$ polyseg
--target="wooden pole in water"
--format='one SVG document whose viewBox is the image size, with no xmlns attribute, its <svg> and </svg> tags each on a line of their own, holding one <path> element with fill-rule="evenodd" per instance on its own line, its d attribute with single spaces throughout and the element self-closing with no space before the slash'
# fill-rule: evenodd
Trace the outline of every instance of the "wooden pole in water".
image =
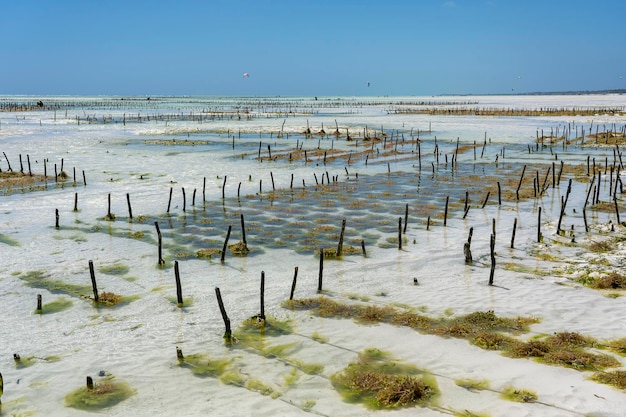
<svg viewBox="0 0 626 417">
<path fill-rule="evenodd" d="M 162 237 L 160 229 L 157 221 L 154 222 L 157 233 L 158 239 L 158 264 L 160 265 L 164 265 L 165 263 L 162 256 Z"/>
<path fill-rule="evenodd" d="M 519 219 L 515 218 L 514 221 L 513 229 L 512 233 L 511 242 L 511 249 L 515 248 L 514 247 L 515 233 L 516 235 L 517 221 Z"/>
<path fill-rule="evenodd" d="M 42 296 L 43 295 L 39 294 L 37 296 L 37 302 L 36 313 L 38 314 L 42 314 Z M 0 388 L 0 395 L 1 393 L 2 392 Z"/>
<path fill-rule="evenodd" d="M 563 216 L 565 213 L 566 206 L 571 190 L 572 180 L 570 177 L 568 184 L 568 186 L 565 199 L 563 202 L 560 213 L 559 220 L 557 226 L 557 234 L 560 234 L 561 228 L 561 224 Z"/>
<path fill-rule="evenodd" d="M 74 207 L 73 211 L 76 212 L 78 211 L 78 194 L 79 193 L 75 192 L 74 201 Z"/>
<path fill-rule="evenodd" d="M 182 189 L 183 202 L 183 206 L 182 211 L 185 212 L 186 212 L 186 195 L 184 187 L 181 187 Z"/>
<path fill-rule="evenodd" d="M 398 245 L 399 250 L 402 250 L 402 217 L 399 217 L 398 230 Z"/>
<path fill-rule="evenodd" d="M 167 213 L 171 212 L 170 211 L 172 196 L 173 192 L 173 188 L 171 186 L 169 196 L 167 209 Z"/>
<path fill-rule="evenodd" d="M 538 209 L 538 216 L 537 235 L 537 242 L 540 243 L 541 241 L 541 213 L 542 209 L 540 206 Z"/>
<path fill-rule="evenodd" d="M 92 377 L 88 376 L 86 378 L 86 386 L 88 390 L 93 390 L 94 388 L 94 383 Z"/>
<path fill-rule="evenodd" d="M 229 225 L 229 227 L 227 233 L 226 239 L 225 239 L 221 255 L 221 262 L 223 263 L 225 259 L 225 256 L 227 248 L 228 241 L 231 233 L 232 227 L 232 225 Z"/>
<path fill-rule="evenodd" d="M 346 224 L 346 219 L 343 219 L 342 221 L 342 225 L 340 234 L 339 241 L 337 249 L 337 256 L 342 256 L 343 246 L 343 242 Z"/>
<path fill-rule="evenodd" d="M 33 176 L 32 175 L 30 160 L 29 155 L 27 153 L 27 160 L 29 176 Z M 75 181 L 75 168 L 74 170 L 74 183 Z"/>
<path fill-rule="evenodd" d="M 225 199 L 225 186 L 226 184 L 227 176 L 224 176 L 224 179 L 222 187 L 222 199 Z"/>
<path fill-rule="evenodd" d="M 59 229 L 59 210 L 57 209 L 55 209 L 55 219 L 56 217 L 55 224 L 55 228 L 58 229 Z"/>
<path fill-rule="evenodd" d="M 406 234 L 407 229 L 408 217 L 409 207 L 408 202 L 405 207 L 405 213 L 404 222 L 403 233 Z"/>
<path fill-rule="evenodd" d="M 126 194 L 127 199 L 127 203 L 129 212 L 129 219 L 131 220 L 133 219 L 132 210 L 130 199 L 129 193 Z"/>
<path fill-rule="evenodd" d="M 526 165 L 524 165 L 522 173 L 520 177 L 520 178 L 516 192 L 516 197 L 518 201 L 519 199 L 519 190 L 521 186 L 523 179 L 526 168 Z"/>
<path fill-rule="evenodd" d="M 82 173 L 84 186 L 88 185 L 87 184 L 86 179 L 85 172 L 83 169 Z"/>
<path fill-rule="evenodd" d="M 266 320 L 265 311 L 264 300 L 265 280 L 265 274 L 263 270 L 261 273 L 260 295 L 260 319 L 264 321 Z"/>
<path fill-rule="evenodd" d="M 242 240 L 245 246 L 247 247 L 246 232 L 245 227 L 244 216 L 242 212 L 240 216 L 241 221 L 242 235 Z"/>
<path fill-rule="evenodd" d="M 182 288 L 180 278 L 178 261 L 175 261 L 174 265 L 175 277 L 177 296 L 177 306 L 179 307 L 183 307 L 183 303 Z"/>
<path fill-rule="evenodd" d="M 95 275 L 93 263 L 92 259 L 88 261 L 89 265 L 89 268 L 92 286 L 94 297 L 94 301 L 98 303 L 99 299 L 96 280 Z"/>
<path fill-rule="evenodd" d="M 488 191 L 488 192 L 483 203 L 482 208 L 484 209 L 488 201 L 490 195 L 490 191 Z"/>
<path fill-rule="evenodd" d="M 447 218 L 449 202 L 449 196 L 447 196 L 446 199 L 444 215 L 444 228 L 447 224 Z"/>
<path fill-rule="evenodd" d="M 229 342 L 231 341 L 232 335 L 231 331 L 230 320 L 228 317 L 224 306 L 219 287 L 216 287 L 215 290 L 218 303 L 220 310 L 225 326 L 225 333 L 223 337 Z"/>
<path fill-rule="evenodd" d="M 298 267 L 296 266 L 295 268 L 294 275 L 291 288 L 289 301 L 290 300 L 293 300 L 294 294 L 296 287 L 298 271 Z"/>
<path fill-rule="evenodd" d="M 501 186 L 499 181 L 497 182 L 498 194 L 498 203 L 501 207 L 502 202 L 501 201 Z"/>
<path fill-rule="evenodd" d="M 615 208 L 617 219 L 617 223 L 620 224 L 621 224 L 619 210 L 618 205 L 617 198 L 615 195 L 613 199 L 614 201 Z"/>
<path fill-rule="evenodd" d="M 489 281 L 489 286 L 493 285 L 494 275 L 496 263 L 495 254 L 495 236 L 491 234 L 490 243 L 490 249 L 491 263 L 491 267 Z"/>
<path fill-rule="evenodd" d="M 206 200 L 206 177 L 203 177 L 203 186 L 202 190 L 203 204 Z"/>
<path fill-rule="evenodd" d="M 317 292 L 320 293 L 322 292 L 323 284 L 323 268 L 324 254 L 324 250 L 322 246 L 320 249 L 319 274 L 318 279 L 318 287 Z"/>
</svg>

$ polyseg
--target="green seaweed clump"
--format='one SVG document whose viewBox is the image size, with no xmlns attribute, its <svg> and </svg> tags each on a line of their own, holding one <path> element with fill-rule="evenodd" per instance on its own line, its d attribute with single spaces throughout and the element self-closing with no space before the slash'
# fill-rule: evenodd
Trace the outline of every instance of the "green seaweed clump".
<svg viewBox="0 0 626 417">
<path fill-rule="evenodd" d="M 62 298 L 50 302 L 43 305 L 41 310 L 35 311 L 39 314 L 51 314 L 63 311 L 71 307 L 74 303 L 70 300 Z"/>
<path fill-rule="evenodd" d="M 212 377 L 217 378 L 224 374 L 228 369 L 230 364 L 232 363 L 232 359 L 221 358 L 219 359 L 210 359 L 207 354 L 196 354 L 185 356 L 184 357 L 181 352 L 178 357 L 179 365 L 182 367 L 191 369 L 193 374 L 200 377 Z"/>
<path fill-rule="evenodd" d="M 531 391 L 523 389 L 517 389 L 511 386 L 506 386 L 501 394 L 502 398 L 510 401 L 527 403 L 534 402 L 538 400 L 537 394 Z"/>
<path fill-rule="evenodd" d="M 416 405 L 425 405 L 433 401 L 440 392 L 434 378 L 410 365 L 405 365 L 390 359 L 387 354 L 377 349 L 370 349 L 359 355 L 359 360 L 348 365 L 343 371 L 331 376 L 331 381 L 333 385 L 342 395 L 347 402 L 363 402 L 369 409 L 386 409 Z"/>
<path fill-rule="evenodd" d="M 130 268 L 126 265 L 118 263 L 115 264 L 106 266 L 99 267 L 99 271 L 102 273 L 112 275 L 124 275 L 128 273 Z"/>
<path fill-rule="evenodd" d="M 601 383 L 613 386 L 626 391 L 626 371 L 622 370 L 618 370 L 611 372 L 598 372 L 593 375 L 592 379 Z"/>
<path fill-rule="evenodd" d="M 85 386 L 77 389 L 66 395 L 65 400 L 65 406 L 90 411 L 97 410 L 113 406 L 135 394 L 135 390 L 128 383 L 115 381 L 113 377 L 109 376 L 104 378 L 94 385 L 91 389 Z"/>
</svg>

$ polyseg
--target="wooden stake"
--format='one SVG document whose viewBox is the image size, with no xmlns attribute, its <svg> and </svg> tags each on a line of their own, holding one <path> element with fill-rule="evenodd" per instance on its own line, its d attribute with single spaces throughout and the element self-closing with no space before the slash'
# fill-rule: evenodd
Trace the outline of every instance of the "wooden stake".
<svg viewBox="0 0 626 417">
<path fill-rule="evenodd" d="M 245 227 L 244 216 L 242 212 L 240 216 L 241 220 L 242 236 L 242 240 L 245 246 L 247 247 L 246 232 Z"/>
<path fill-rule="evenodd" d="M 518 185 L 516 192 L 516 197 L 518 201 L 519 199 L 519 190 L 521 186 L 524 175 L 526 169 L 526 165 L 524 165 L 523 169 Z"/>
<path fill-rule="evenodd" d="M 317 292 L 320 293 L 322 292 L 323 282 L 323 268 L 324 254 L 324 250 L 322 246 L 320 249 L 319 274 L 318 279 L 318 287 Z"/>
<path fill-rule="evenodd" d="M 513 229 L 512 233 L 511 242 L 511 249 L 515 248 L 514 247 L 515 233 L 516 235 L 517 221 L 519 219 L 515 218 L 514 221 Z"/>
<path fill-rule="evenodd" d="M 55 219 L 56 217 L 55 224 L 55 228 L 58 229 L 59 229 L 59 210 L 57 209 L 55 209 Z"/>
<path fill-rule="evenodd" d="M 340 234 L 338 246 L 337 251 L 337 257 L 342 256 L 343 244 L 344 235 L 345 231 L 346 223 L 346 219 L 343 219 L 342 221 L 342 225 Z"/>
<path fill-rule="evenodd" d="M 88 376 L 86 378 L 86 385 L 87 389 L 92 390 L 94 389 L 94 383 L 92 377 Z"/>
<path fill-rule="evenodd" d="M 154 222 L 157 233 L 158 239 L 158 265 L 164 265 L 165 263 L 162 256 L 162 237 L 160 229 L 157 221 Z"/>
<path fill-rule="evenodd" d="M 490 242 L 491 265 L 491 267 L 489 281 L 489 286 L 493 285 L 494 275 L 496 263 L 495 254 L 495 236 L 491 235 Z"/>
<path fill-rule="evenodd" d="M 175 261 L 174 264 L 175 277 L 177 296 L 177 306 L 179 307 L 183 307 L 183 301 L 182 290 L 179 271 L 179 266 L 178 261 Z"/>
<path fill-rule="evenodd" d="M 225 259 L 225 256 L 227 248 L 228 241 L 231 233 L 232 227 L 232 225 L 229 225 L 226 238 L 224 242 L 223 249 L 221 255 L 221 262 L 223 263 Z"/>
<path fill-rule="evenodd" d="M 78 211 L 78 194 L 79 193 L 75 192 L 74 201 L 74 207 L 73 211 L 76 212 Z"/>
<path fill-rule="evenodd" d="M 127 203 L 129 212 L 129 219 L 131 220 L 133 219 L 132 210 L 130 199 L 129 193 L 126 194 L 127 199 Z"/>
<path fill-rule="evenodd" d="M 225 188 L 227 177 L 228 176 L 224 176 L 224 179 L 222 189 L 222 199 L 225 199 Z"/>
<path fill-rule="evenodd" d="M 542 209 L 540 206 L 538 209 L 538 215 L 537 234 L 537 242 L 540 243 L 541 241 L 541 213 Z"/>
<path fill-rule="evenodd" d="M 404 224 L 403 233 L 406 234 L 407 229 L 408 217 L 409 207 L 408 202 L 405 207 L 405 211 Z"/>
<path fill-rule="evenodd" d="M 449 196 L 447 196 L 446 199 L 444 215 L 444 228 L 447 224 L 447 218 L 449 202 Z"/>
<path fill-rule="evenodd" d="M 167 209 L 167 213 L 171 212 L 170 211 L 172 196 L 173 192 L 173 188 L 171 186 L 169 196 Z"/>
<path fill-rule="evenodd" d="M 186 212 L 186 195 L 184 187 L 181 187 L 182 189 L 183 202 L 183 206 L 182 211 L 185 212 Z"/>
<path fill-rule="evenodd" d="M 42 314 L 42 296 L 43 295 L 39 294 L 37 296 L 37 304 L 36 313 L 41 314 Z M 1 394 L 1 389 L 0 392 Z"/>
<path fill-rule="evenodd" d="M 398 230 L 398 245 L 399 250 L 402 250 L 402 217 L 399 217 Z"/>
<path fill-rule="evenodd" d="M 260 295 L 260 316 L 259 318 L 264 321 L 266 320 L 265 311 L 264 300 L 265 280 L 265 274 L 263 270 L 261 273 Z"/>
<path fill-rule="evenodd" d="M 298 271 L 298 267 L 296 266 L 295 268 L 294 275 L 291 288 L 289 301 L 290 300 L 293 300 L 294 294 L 296 287 Z"/>
<path fill-rule="evenodd" d="M 231 329 L 230 320 L 227 315 L 223 302 L 220 291 L 221 290 L 216 286 L 215 290 L 220 310 L 225 326 L 225 333 L 223 337 L 228 342 L 232 341 L 232 336 Z"/>
<path fill-rule="evenodd" d="M 93 263 L 92 259 L 88 261 L 89 265 L 89 268 L 92 285 L 93 292 L 94 296 L 94 301 L 98 303 L 99 299 L 96 280 L 95 275 Z"/>
</svg>

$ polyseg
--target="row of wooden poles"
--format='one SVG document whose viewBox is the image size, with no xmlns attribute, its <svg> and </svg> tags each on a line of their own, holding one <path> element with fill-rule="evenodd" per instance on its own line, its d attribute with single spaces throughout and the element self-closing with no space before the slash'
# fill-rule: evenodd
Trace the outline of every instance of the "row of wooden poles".
<svg viewBox="0 0 626 417">
<path fill-rule="evenodd" d="M 55 162 L 54 166 L 55 182 L 59 182 L 59 175 L 64 174 L 64 160 L 65 159 L 61 158 L 60 165 L 60 170 L 57 169 L 57 165 Z M 32 167 L 31 166 L 30 155 L 26 154 L 27 171 L 28 175 L 32 177 L 33 175 Z M 46 181 L 48 177 L 47 172 L 47 163 L 48 161 L 45 157 L 43 160 L 43 176 Z M 24 162 L 21 154 L 19 154 L 20 173 L 25 174 Z M 8 167 L 7 172 L 14 172 L 9 160 L 5 152 L 3 152 L 4 157 L 7 163 Z M 76 169 L 77 168 L 73 167 L 73 180 L 75 186 L 76 184 Z M 82 171 L 83 184 L 87 186 L 85 171 Z M 1 166 L 0 168 L 0 172 L 2 172 Z"/>
</svg>

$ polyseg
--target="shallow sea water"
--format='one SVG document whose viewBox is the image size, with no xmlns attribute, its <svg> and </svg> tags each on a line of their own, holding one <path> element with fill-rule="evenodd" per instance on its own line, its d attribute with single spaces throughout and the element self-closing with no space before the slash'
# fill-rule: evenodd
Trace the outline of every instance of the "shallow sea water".
<svg viewBox="0 0 626 417">
<path fill-rule="evenodd" d="M 389 110 L 415 98 L 345 98 L 337 99 L 167 98 L 147 102 L 96 98 L 48 98 L 46 102 L 77 102 L 67 110 L 0 112 L 0 144 L 15 172 L 28 154 L 34 172 L 43 173 L 43 158 L 49 175 L 62 164 L 70 179 L 56 183 L 52 179 L 40 190 L 7 193 L 0 198 L 0 315 L 0 371 L 4 378 L 3 415 L 83 415 L 82 411 L 64 406 L 65 395 L 102 371 L 130 384 L 137 391 L 132 397 L 101 412 L 107 415 L 307 415 L 360 415 L 381 413 L 343 402 L 328 380 L 366 348 L 377 347 L 435 374 L 442 392 L 436 407 L 399 408 L 384 415 L 444 415 L 464 409 L 496 415 L 618 415 L 626 406 L 625 393 L 587 380 L 581 372 L 502 357 L 499 353 L 482 351 L 463 340 L 439 338 L 385 325 L 361 326 L 346 320 L 324 319 L 281 307 L 289 296 L 294 270 L 298 268 L 296 299 L 317 296 L 320 248 L 336 248 L 343 218 L 347 221 L 343 247 L 354 247 L 354 254 L 324 261 L 324 294 L 340 301 L 417 307 L 433 317 L 491 310 L 502 316 L 540 316 L 531 334 L 575 331 L 607 340 L 626 336 L 623 298 L 609 298 L 577 285 L 563 285 L 563 277 L 531 273 L 557 266 L 530 255 L 548 246 L 566 259 L 578 259 L 582 252 L 554 234 L 562 200 L 576 165 L 584 166 L 588 154 L 600 165 L 614 158 L 613 148 L 592 149 L 558 143 L 534 152 L 536 134 L 572 125 L 586 129 L 625 125 L 625 116 L 495 117 L 408 115 L 392 114 Z M 224 328 L 214 290 L 219 286 L 235 335 L 244 320 L 260 313 L 259 289 L 262 272 L 265 277 L 265 312 L 268 317 L 292 320 L 294 334 L 263 338 L 264 349 L 290 344 L 283 356 L 268 355 L 256 349 L 224 345 Z M 505 108 L 621 106 L 621 96 L 473 97 L 480 105 Z M 199 378 L 177 363 L 176 346 L 186 354 L 229 359 L 240 378 L 235 386 L 211 377 Z M 230 244 L 243 240 L 240 216 L 244 215 L 249 255 L 197 258 L 200 249 L 221 249 L 231 225 Z M 129 297 L 128 302 L 114 307 L 96 307 L 91 300 L 88 260 L 93 260 L 99 289 Z M 537 390 L 542 404 L 516 404 L 499 399 L 495 393 L 509 383 Z M 544 196 L 516 201 L 512 188 L 526 165 L 524 192 L 531 193 L 533 176 L 548 184 Z M 477 394 L 461 391 L 452 381 L 463 377 L 489 378 L 493 390 Z M 496 287 L 486 285 L 490 268 L 489 239 L 495 218 L 497 237 Z M 562 228 L 585 240 L 583 216 L 569 209 Z M 574 181 L 568 207 L 581 208 L 587 195 L 588 179 Z M 68 309 L 42 315 L 34 313 L 37 293 L 45 302 L 70 301 Z M 247 109 L 245 116 L 197 119 L 183 114 Z M 333 132 L 335 123 L 355 139 L 303 135 L 304 130 Z M 616 222 L 615 213 L 588 212 L 588 222 L 597 226 Z M 551 186 L 550 162 L 564 160 L 562 183 Z M 177 307 L 174 262 L 179 263 L 185 306 Z M 463 263 L 463 246 L 472 227 L 474 264 Z M 162 233 L 165 266 L 158 267 L 156 221 Z M 82 287 L 43 288 L 37 277 Z M 398 249 L 398 226 L 409 206 L 407 230 Z M 364 141 L 364 133 L 384 131 L 388 135 L 385 141 Z M 542 208 L 543 245 L 536 242 L 538 207 Z M 307 374 L 303 363 L 323 365 L 319 374 Z M 503 268 L 507 262 L 525 265 L 529 273 Z M 515 250 L 510 248 L 512 224 L 518 218 Z M 30 366 L 15 366 L 14 354 L 18 353 Z M 115 221 L 106 221 L 109 196 Z M 499 205 L 496 181 L 506 189 Z M 296 157 L 299 148 L 308 152 L 308 161 Z M 324 152 L 344 155 L 324 162 Z M 165 122 L 154 115 L 179 114 Z M 468 148 L 454 159 L 456 146 Z M 59 229 L 55 228 L 55 209 L 59 209 Z M 464 217 L 466 190 L 470 209 Z M 132 205 L 133 221 L 128 212 L 127 195 Z M 608 198 L 607 180 L 600 196 Z M 133 113 L 141 114 L 141 121 L 130 120 Z M 0 169 L 7 171 L 7 160 L 2 158 Z M 10 96 L 3 101 L 31 100 Z M 444 98 L 458 103 L 468 98 Z M 368 256 L 360 253 L 363 240 Z"/>
</svg>

